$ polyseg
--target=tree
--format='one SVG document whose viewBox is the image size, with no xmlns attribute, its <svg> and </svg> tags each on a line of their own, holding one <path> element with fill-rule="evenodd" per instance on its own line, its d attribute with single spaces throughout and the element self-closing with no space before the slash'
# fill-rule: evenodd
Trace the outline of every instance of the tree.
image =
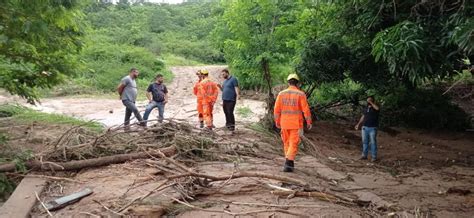
<svg viewBox="0 0 474 218">
<path fill-rule="evenodd" d="M 293 31 L 292 27 L 296 20 L 296 15 L 295 11 L 300 3 L 291 1 L 256 0 L 258 1 L 232 1 L 222 3 L 224 9 L 222 26 L 215 29 L 223 32 L 217 34 L 223 42 L 222 44 L 225 57 L 231 68 L 237 69 L 240 74 L 240 78 L 244 79 L 248 78 L 255 81 L 262 77 L 268 90 L 268 97 L 267 106 L 268 114 L 273 115 L 274 97 L 272 90 L 272 80 L 271 65 L 277 63 L 288 62 L 291 56 L 289 55 L 294 50 L 285 43 L 292 37 L 296 36 L 297 31 Z"/>
<path fill-rule="evenodd" d="M 59 83 L 65 75 L 72 74 L 77 64 L 73 55 L 79 51 L 82 45 L 81 38 L 84 32 L 83 15 L 81 11 L 81 5 L 79 0 L 47 0 L 31 1 L 8 0 L 0 2 L 0 87 L 5 89 L 11 93 L 27 98 L 30 103 L 39 100 L 34 88 L 47 88 Z"/>
</svg>

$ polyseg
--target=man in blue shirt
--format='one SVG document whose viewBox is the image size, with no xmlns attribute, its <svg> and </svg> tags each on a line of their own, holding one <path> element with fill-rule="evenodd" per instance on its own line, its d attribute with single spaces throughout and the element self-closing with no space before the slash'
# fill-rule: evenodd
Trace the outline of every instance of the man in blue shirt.
<svg viewBox="0 0 474 218">
<path fill-rule="evenodd" d="M 159 114 L 158 120 L 161 124 L 164 118 L 164 107 L 168 100 L 168 94 L 167 96 L 168 91 L 166 87 L 163 83 L 164 80 L 163 75 L 159 74 L 155 77 L 155 82 L 152 83 L 148 86 L 146 95 L 149 101 L 149 103 L 146 107 L 146 109 L 144 115 L 144 120 L 147 121 L 150 113 L 155 107 L 158 108 Z"/>
<path fill-rule="evenodd" d="M 223 108 L 224 113 L 226 117 L 226 126 L 230 131 L 234 131 L 235 129 L 235 123 L 234 110 L 236 103 L 237 100 L 240 99 L 240 92 L 238 84 L 238 80 L 234 77 L 230 75 L 229 71 L 227 69 L 223 69 L 221 73 L 222 76 L 225 80 L 222 85 L 218 85 L 222 92 Z"/>
</svg>

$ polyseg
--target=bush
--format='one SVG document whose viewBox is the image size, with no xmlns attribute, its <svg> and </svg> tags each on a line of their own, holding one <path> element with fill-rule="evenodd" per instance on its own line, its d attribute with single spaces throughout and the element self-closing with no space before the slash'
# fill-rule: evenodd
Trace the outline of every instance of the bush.
<svg viewBox="0 0 474 218">
<path fill-rule="evenodd" d="M 114 91 L 123 76 L 127 75 L 131 67 L 137 68 L 140 72 L 138 83 L 141 84 L 148 83 L 152 81 L 157 72 L 163 73 L 166 79 L 171 79 L 171 74 L 168 72 L 163 72 L 164 67 L 164 63 L 158 59 L 149 51 L 143 48 L 125 45 L 116 45 L 105 43 L 101 44 L 95 44 L 87 47 L 81 55 L 86 63 L 87 70 L 80 75 L 79 78 L 87 78 L 91 85 L 101 91 Z"/>
<path fill-rule="evenodd" d="M 408 90 L 400 88 L 383 97 L 382 117 L 381 117 L 383 125 L 401 125 L 425 129 L 437 129 L 460 130 L 464 130 L 469 127 L 469 116 L 460 108 L 458 106 L 451 103 L 449 97 L 443 96 L 441 91 L 436 89 L 428 89 Z"/>
</svg>

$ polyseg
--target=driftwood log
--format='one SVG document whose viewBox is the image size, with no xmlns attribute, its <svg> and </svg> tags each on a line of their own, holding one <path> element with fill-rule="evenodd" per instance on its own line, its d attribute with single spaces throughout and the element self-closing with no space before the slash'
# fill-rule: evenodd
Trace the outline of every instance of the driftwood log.
<svg viewBox="0 0 474 218">
<path fill-rule="evenodd" d="M 32 160 L 25 162 L 26 169 L 36 171 L 62 171 L 77 170 L 86 168 L 103 166 L 113 164 L 123 163 L 132 160 L 139 159 L 150 158 L 150 155 L 158 155 L 157 152 L 152 151 L 150 152 L 142 152 L 125 154 L 121 154 L 90 159 L 65 162 L 42 162 L 38 160 Z M 16 170 L 15 163 L 8 163 L 0 165 L 0 172 L 12 172 Z M 167 156 L 171 156 L 177 153 L 177 149 L 173 146 L 160 149 L 161 153 L 165 154 Z"/>
</svg>

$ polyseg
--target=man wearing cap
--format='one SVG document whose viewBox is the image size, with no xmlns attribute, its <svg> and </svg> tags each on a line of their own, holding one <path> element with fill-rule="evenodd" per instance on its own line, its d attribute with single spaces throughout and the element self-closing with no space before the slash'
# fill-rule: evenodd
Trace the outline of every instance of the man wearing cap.
<svg viewBox="0 0 474 218">
<path fill-rule="evenodd" d="M 203 128 L 204 126 L 203 106 L 203 102 L 202 104 L 203 98 L 199 90 L 200 90 L 200 83 L 202 80 L 202 75 L 200 70 L 199 69 L 196 73 L 197 77 L 198 75 L 198 80 L 195 84 L 193 88 L 193 94 L 196 96 L 197 100 L 197 106 L 198 118 L 200 126 L 200 128 Z"/>
<path fill-rule="evenodd" d="M 207 130 L 212 130 L 214 126 L 213 123 L 213 108 L 218 96 L 218 88 L 217 83 L 213 82 L 209 77 L 209 73 L 207 70 L 203 69 L 202 71 L 201 69 L 202 80 L 199 84 L 199 93 L 202 97 L 202 103 L 204 120 L 207 127 Z"/>
<path fill-rule="evenodd" d="M 289 87 L 278 94 L 274 108 L 274 117 L 276 126 L 281 129 L 281 136 L 283 143 L 285 158 L 286 158 L 283 170 L 285 172 L 293 172 L 294 168 L 294 162 L 298 149 L 298 145 L 300 141 L 300 133 L 302 133 L 303 127 L 303 122 L 305 119 L 309 131 L 312 127 L 312 122 L 310 110 L 305 93 L 298 88 L 297 86 L 300 80 L 297 74 L 290 74 L 287 79 Z M 304 113 L 304 119 L 302 118 Z"/>
</svg>

